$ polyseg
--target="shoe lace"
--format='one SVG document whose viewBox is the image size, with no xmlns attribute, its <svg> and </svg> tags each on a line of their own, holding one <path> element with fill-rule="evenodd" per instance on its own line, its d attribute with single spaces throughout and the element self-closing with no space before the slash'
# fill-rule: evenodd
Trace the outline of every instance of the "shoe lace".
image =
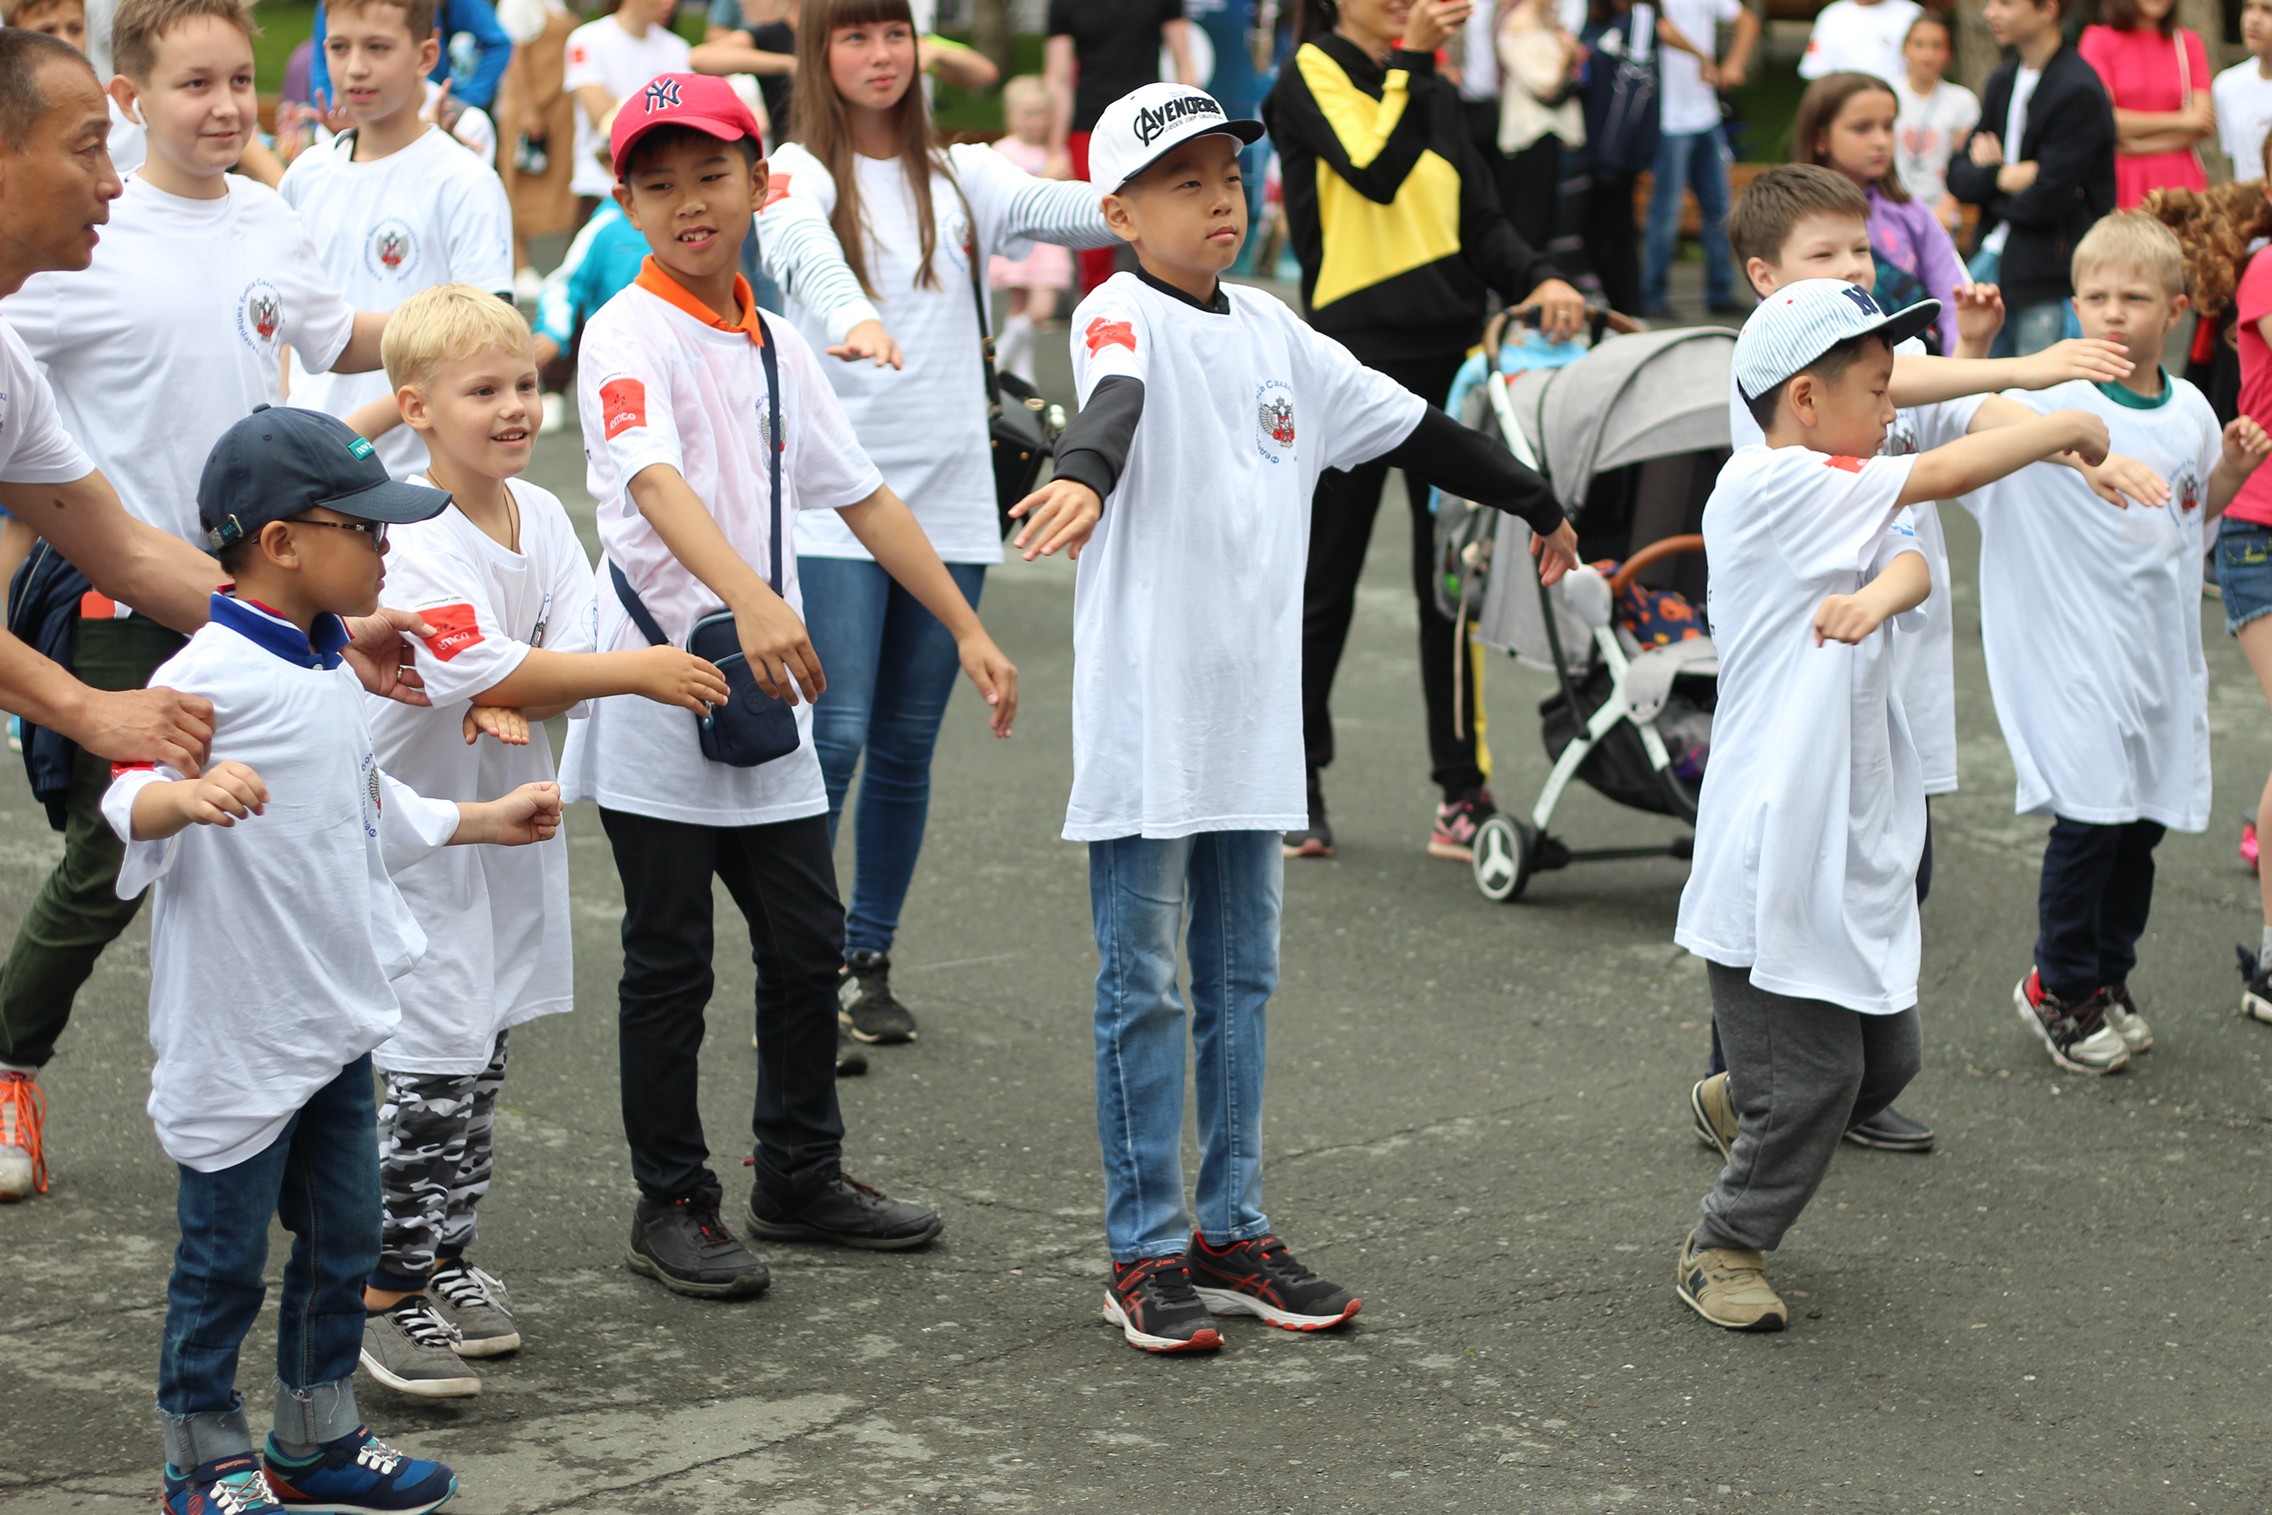
<svg viewBox="0 0 2272 1515">
<path fill-rule="evenodd" d="M 403 1455 L 373 1435 L 368 1434 L 356 1450 L 356 1464 L 384 1477 L 392 1475 L 406 1459 Z"/>
<path fill-rule="evenodd" d="M 1139 1260 L 1118 1280 L 1122 1293 L 1155 1304 L 1167 1302 L 1171 1298 L 1193 1298 L 1187 1261 L 1180 1253 Z"/>
<path fill-rule="evenodd" d="M 679 1201 L 680 1206 L 694 1226 L 703 1245 L 707 1247 L 731 1246 L 736 1244 L 735 1238 L 721 1220 L 718 1197 L 713 1194 L 698 1194 Z"/>
<path fill-rule="evenodd" d="M 1291 1255 L 1287 1245 L 1273 1234 L 1260 1238 L 1257 1248 L 1258 1258 L 1263 1268 L 1275 1277 L 1289 1283 L 1303 1283 L 1315 1280 L 1317 1275 Z"/>
<path fill-rule="evenodd" d="M 880 1190 L 849 1175 L 840 1172 L 838 1178 L 848 1188 L 863 1196 L 880 1202 L 885 1200 L 886 1196 Z"/>
<path fill-rule="evenodd" d="M 0 1142 L 21 1146 L 28 1151 L 32 1165 L 34 1192 L 46 1193 L 49 1187 L 43 1149 L 44 1094 L 30 1075 L 18 1072 L 0 1073 Z"/>
<path fill-rule="evenodd" d="M 508 1295 L 502 1281 L 480 1268 L 462 1263 L 437 1271 L 430 1280 L 430 1286 L 455 1308 L 464 1309 L 485 1305 L 501 1309 L 508 1308 Z"/>
<path fill-rule="evenodd" d="M 401 1302 L 389 1313 L 404 1334 L 418 1346 L 448 1348 L 461 1339 L 458 1329 L 438 1314 L 429 1300 L 420 1295 Z"/>
<path fill-rule="evenodd" d="M 219 1478 L 207 1490 L 208 1506 L 223 1515 L 255 1515 L 261 1511 L 276 1508 L 277 1501 L 262 1469 L 257 1466 Z"/>
</svg>

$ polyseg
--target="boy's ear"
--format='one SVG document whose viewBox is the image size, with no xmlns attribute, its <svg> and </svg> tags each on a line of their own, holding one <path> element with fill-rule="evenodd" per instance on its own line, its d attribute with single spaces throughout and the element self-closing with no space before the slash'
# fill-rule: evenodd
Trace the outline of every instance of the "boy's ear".
<svg viewBox="0 0 2272 1515">
<path fill-rule="evenodd" d="M 1121 240 L 1132 243 L 1137 239 L 1137 228 L 1131 203 L 1118 193 L 1105 195 L 1101 202 L 1101 208 L 1108 227 Z M 2272 183 L 2268 183 L 2267 193 L 2272 196 Z"/>
<path fill-rule="evenodd" d="M 1765 258 L 1755 256 L 1746 260 L 1743 270 L 1756 295 L 1764 296 L 1772 292 L 1777 284 L 1775 269 Z M 2272 194 L 2272 186 L 2268 186 L 2268 194 Z"/>
<path fill-rule="evenodd" d="M 420 46 L 418 72 L 421 79 L 429 75 L 438 64 L 442 54 L 443 40 L 439 25 Z"/>
<path fill-rule="evenodd" d="M 614 199 L 634 229 L 643 231 L 637 215 L 633 197 L 627 184 L 619 180 L 614 185 L 611 192 Z"/>
<path fill-rule="evenodd" d="M 425 431 L 432 426 L 431 414 L 426 395 L 415 386 L 406 384 L 399 387 L 395 395 L 396 404 L 404 424 L 414 430 Z"/>
<path fill-rule="evenodd" d="M 129 122 L 139 125 L 145 125 L 138 111 L 138 91 L 134 83 L 128 76 L 117 74 L 108 82 L 107 92 Z"/>
<path fill-rule="evenodd" d="M 299 566 L 299 554 L 289 523 L 281 521 L 272 521 L 262 526 L 255 538 L 261 558 L 281 568 L 295 571 Z"/>
</svg>

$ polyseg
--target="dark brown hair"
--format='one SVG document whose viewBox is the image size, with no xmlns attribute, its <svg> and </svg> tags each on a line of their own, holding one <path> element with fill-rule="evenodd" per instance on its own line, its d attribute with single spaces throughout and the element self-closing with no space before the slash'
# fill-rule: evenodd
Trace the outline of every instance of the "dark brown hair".
<svg viewBox="0 0 2272 1515">
<path fill-rule="evenodd" d="M 1776 263 L 1797 222 L 1811 215 L 1849 216 L 1859 223 L 1867 220 L 1869 205 L 1862 191 L 1845 175 L 1810 162 L 1775 165 L 1760 172 L 1733 204 L 1724 226 L 1734 255 L 1740 265 L 1755 257 Z"/>
<path fill-rule="evenodd" d="M 2125 32 L 2139 29 L 2143 16 L 2137 0 L 2101 0 L 2100 20 L 2112 29 Z M 2177 7 L 2173 0 L 2173 4 L 2156 25 L 2163 36 L 2173 36 L 2177 23 Z"/>
<path fill-rule="evenodd" d="M 796 140 L 821 163 L 835 183 L 835 202 L 830 221 L 848 267 L 871 298 L 877 294 L 869 274 L 867 243 L 848 109 L 833 86 L 828 56 L 834 30 L 844 26 L 898 22 L 915 31 L 908 0 L 805 0 L 797 31 L 798 87 L 791 98 Z M 895 109 L 898 151 L 915 203 L 921 243 L 917 285 L 928 288 L 940 287 L 933 265 L 938 237 L 931 182 L 933 170 L 952 179 L 952 172 L 932 126 L 920 78 L 915 77 Z"/>
<path fill-rule="evenodd" d="M 1912 21 L 1903 36 L 1903 46 L 1920 25 L 1936 25 L 1943 30 L 1945 39 L 1953 49 L 1955 41 L 1955 29 L 1953 21 L 1946 13 L 1931 9 L 1923 9 Z"/>
<path fill-rule="evenodd" d="M 1862 94 L 1881 93 L 1899 103 L 1890 84 L 1874 75 L 1852 71 L 1828 74 L 1812 82 L 1801 99 L 1794 128 L 1792 162 L 1830 167 L 1821 140 L 1849 102 Z M 1907 203 L 1911 198 L 1899 179 L 1898 169 L 1890 165 L 1887 174 L 1874 185 L 1884 199 L 1896 203 Z"/>
<path fill-rule="evenodd" d="M 49 34 L 12 27 L 0 29 L 0 140 L 18 151 L 26 145 L 37 122 L 49 110 L 49 102 L 40 82 L 40 74 L 49 64 L 67 60 L 92 75 L 92 68 L 78 50 Z"/>
<path fill-rule="evenodd" d="M 246 0 L 124 0 L 114 17 L 111 44 L 115 70 L 140 84 L 148 82 L 155 66 L 160 41 L 167 31 L 189 19 L 206 16 L 221 19 L 243 32 L 249 44 L 259 31 Z"/>
</svg>

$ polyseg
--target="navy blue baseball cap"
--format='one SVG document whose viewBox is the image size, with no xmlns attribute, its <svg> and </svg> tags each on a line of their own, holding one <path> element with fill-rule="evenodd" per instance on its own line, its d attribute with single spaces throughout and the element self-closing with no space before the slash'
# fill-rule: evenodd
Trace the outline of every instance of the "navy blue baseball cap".
<svg viewBox="0 0 2272 1515">
<path fill-rule="evenodd" d="M 215 552 L 256 534 L 267 524 L 296 517 L 317 506 L 372 523 L 402 524 L 432 519 L 450 504 L 448 492 L 392 479 L 372 443 L 329 414 L 313 410 L 264 404 L 231 426 L 214 446 L 203 468 L 197 494 L 201 523 Z"/>
</svg>

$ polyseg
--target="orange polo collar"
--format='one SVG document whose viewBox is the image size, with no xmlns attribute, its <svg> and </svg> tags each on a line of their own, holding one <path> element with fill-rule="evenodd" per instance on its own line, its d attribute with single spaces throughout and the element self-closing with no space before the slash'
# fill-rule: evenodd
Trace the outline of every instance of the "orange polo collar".
<svg viewBox="0 0 2272 1515">
<path fill-rule="evenodd" d="M 732 322 L 719 319 L 714 311 L 679 284 L 650 254 L 643 262 L 634 283 L 698 321 L 716 330 L 745 333 L 757 346 L 764 346 L 762 328 L 752 289 L 744 277 L 737 273 L 733 286 L 734 301 L 742 314 L 741 320 Z"/>
</svg>

